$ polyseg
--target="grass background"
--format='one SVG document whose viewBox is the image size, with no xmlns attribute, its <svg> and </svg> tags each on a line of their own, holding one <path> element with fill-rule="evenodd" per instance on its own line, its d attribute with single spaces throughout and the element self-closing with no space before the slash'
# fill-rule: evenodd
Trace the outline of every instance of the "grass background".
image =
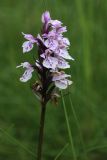
<svg viewBox="0 0 107 160">
<path fill-rule="evenodd" d="M 71 129 L 77 160 L 107 160 L 107 83 L 107 28 L 107 1 L 105 0 L 45 0 L 36 1 L 38 0 L 20 0 L 16 1 L 12 0 L 1 0 L 0 3 L 0 160 L 35 160 L 37 146 L 40 110 L 39 104 L 30 89 L 31 82 L 24 84 L 19 82 L 19 78 L 23 72 L 23 70 L 17 70 L 15 66 L 26 60 L 32 62 L 32 58 L 30 54 L 22 55 L 22 50 L 21 46 L 24 40 L 21 31 L 35 35 L 40 31 L 41 24 L 40 17 L 44 10 L 49 10 L 53 19 L 57 19 L 62 20 L 64 24 L 68 26 L 68 32 L 66 35 L 72 43 L 70 50 L 71 55 L 75 58 L 75 62 L 71 62 L 71 69 L 67 72 L 72 74 L 72 79 L 74 82 L 70 90 L 70 94 L 64 94 L 65 103 L 68 115 L 69 123 Z M 73 160 L 73 153 L 69 143 L 69 140 L 62 100 L 60 99 L 57 107 L 50 103 L 48 104 L 45 128 L 45 138 L 43 160 L 54 160 L 61 150 L 64 151 L 58 159 L 61 160 Z M 35 50 L 31 51 L 36 54 Z"/>
</svg>

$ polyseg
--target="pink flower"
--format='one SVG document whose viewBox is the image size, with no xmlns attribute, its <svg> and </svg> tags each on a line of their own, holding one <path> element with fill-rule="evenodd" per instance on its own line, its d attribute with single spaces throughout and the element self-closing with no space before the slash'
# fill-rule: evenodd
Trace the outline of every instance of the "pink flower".
<svg viewBox="0 0 107 160">
<path fill-rule="evenodd" d="M 61 27 L 57 29 L 57 33 L 61 34 L 65 32 L 67 32 L 67 30 L 66 26 L 62 27 Z"/>
<path fill-rule="evenodd" d="M 58 61 L 57 68 L 64 69 L 70 68 L 70 67 L 69 63 L 62 58 L 58 58 Z"/>
<path fill-rule="evenodd" d="M 23 53 L 25 53 L 31 51 L 33 47 L 34 43 L 37 43 L 37 40 L 30 34 L 24 34 L 23 32 L 21 33 L 25 36 L 23 37 L 29 41 L 25 41 L 22 46 L 23 48 Z"/>
<path fill-rule="evenodd" d="M 55 86 L 59 88 L 60 89 L 66 89 L 68 86 L 69 85 L 73 84 L 72 83 L 72 81 L 68 80 L 67 77 L 71 77 L 71 76 L 66 74 L 63 72 L 55 72 L 54 74 L 53 72 L 53 77 L 52 81 L 56 82 L 55 83 Z"/>
<path fill-rule="evenodd" d="M 51 68 L 51 69 L 55 70 L 57 65 L 58 65 L 58 59 L 54 57 L 48 56 L 49 57 L 45 57 L 47 58 L 43 60 L 43 66 L 47 68 Z"/>
<path fill-rule="evenodd" d="M 34 44 L 29 41 L 25 41 L 27 42 L 24 42 L 22 46 L 23 48 L 23 53 L 29 52 L 31 49 L 32 51 L 33 45 Z"/>
<path fill-rule="evenodd" d="M 24 38 L 33 43 L 36 43 L 38 41 L 30 34 L 24 34 L 22 31 L 22 35 L 24 35 Z"/>
<path fill-rule="evenodd" d="M 47 39 L 44 43 L 46 47 L 53 51 L 55 51 L 57 49 L 58 45 L 58 41 L 53 39 Z"/>
<path fill-rule="evenodd" d="M 21 82 L 27 82 L 30 78 L 31 80 L 32 74 L 32 73 L 34 70 L 32 66 L 31 67 L 30 63 L 26 62 L 22 63 L 20 63 L 22 64 L 16 67 L 17 68 L 21 67 L 26 68 L 25 72 L 24 73 L 20 79 Z"/>
<path fill-rule="evenodd" d="M 54 70 L 55 69 L 56 70 L 58 68 L 63 69 L 70 68 L 70 66 L 67 61 L 65 61 L 62 57 L 58 56 L 53 55 L 55 56 L 54 57 L 50 56 L 52 55 L 52 51 L 48 49 L 44 52 L 46 53 L 44 53 L 40 56 L 44 59 L 43 62 L 43 66 L 47 68 L 50 68 Z"/>
<path fill-rule="evenodd" d="M 73 82 L 67 79 L 63 79 L 55 81 L 55 86 L 59 88 L 60 89 L 66 89 L 69 85 L 73 84 L 71 83 Z"/>
<path fill-rule="evenodd" d="M 67 50 L 65 49 L 58 49 L 58 51 L 57 49 L 55 53 L 58 57 L 59 56 L 65 59 L 74 60 L 69 54 Z"/>
<path fill-rule="evenodd" d="M 57 20 L 51 20 L 50 23 L 51 24 L 53 28 L 57 29 L 61 27 L 62 23 L 61 21 Z"/>
</svg>

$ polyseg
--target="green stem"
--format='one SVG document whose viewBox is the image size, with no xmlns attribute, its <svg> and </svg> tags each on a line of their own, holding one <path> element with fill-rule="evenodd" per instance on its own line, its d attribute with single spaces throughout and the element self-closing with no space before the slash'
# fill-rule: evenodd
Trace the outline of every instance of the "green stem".
<svg viewBox="0 0 107 160">
<path fill-rule="evenodd" d="M 46 112 L 46 105 L 44 104 L 42 104 L 41 108 L 41 112 L 40 125 L 39 136 L 38 147 L 37 156 L 37 160 L 41 160 L 42 158 L 42 152 L 43 144 L 44 130 L 45 114 Z"/>
</svg>

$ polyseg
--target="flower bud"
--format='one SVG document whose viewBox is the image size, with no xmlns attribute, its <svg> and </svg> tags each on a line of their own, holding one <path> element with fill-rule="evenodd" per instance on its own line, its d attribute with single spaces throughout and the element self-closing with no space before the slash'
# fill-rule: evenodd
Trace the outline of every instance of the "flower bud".
<svg viewBox="0 0 107 160">
<path fill-rule="evenodd" d="M 42 16 L 42 21 L 43 23 L 47 23 L 51 20 L 50 15 L 51 14 L 47 11 L 43 13 Z"/>
</svg>

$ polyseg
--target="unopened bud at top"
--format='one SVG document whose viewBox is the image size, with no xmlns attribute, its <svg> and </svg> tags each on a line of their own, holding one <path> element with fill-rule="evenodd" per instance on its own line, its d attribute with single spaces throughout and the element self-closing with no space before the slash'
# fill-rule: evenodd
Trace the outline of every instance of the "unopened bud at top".
<svg viewBox="0 0 107 160">
<path fill-rule="evenodd" d="M 43 13 L 42 16 L 42 21 L 43 23 L 47 23 L 51 20 L 50 13 L 47 11 Z"/>
</svg>

